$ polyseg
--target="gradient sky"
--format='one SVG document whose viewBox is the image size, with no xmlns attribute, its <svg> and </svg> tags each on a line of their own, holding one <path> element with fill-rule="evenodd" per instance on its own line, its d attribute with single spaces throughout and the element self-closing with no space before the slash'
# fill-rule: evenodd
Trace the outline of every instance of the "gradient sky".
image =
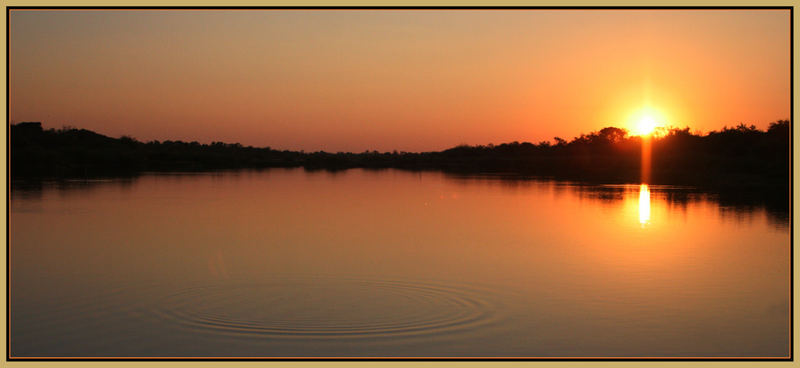
<svg viewBox="0 0 800 368">
<path fill-rule="evenodd" d="M 439 150 L 463 143 L 472 144 L 551 140 L 555 135 L 568 139 L 609 125 L 633 129 L 637 115 L 646 105 L 661 123 L 705 132 L 744 122 L 764 129 L 771 121 L 790 118 L 790 12 L 786 10 L 273 10 L 10 11 L 10 122 L 41 121 L 47 129 L 69 125 L 116 137 L 127 134 L 141 140 L 219 141 L 306 151 Z"/>
</svg>

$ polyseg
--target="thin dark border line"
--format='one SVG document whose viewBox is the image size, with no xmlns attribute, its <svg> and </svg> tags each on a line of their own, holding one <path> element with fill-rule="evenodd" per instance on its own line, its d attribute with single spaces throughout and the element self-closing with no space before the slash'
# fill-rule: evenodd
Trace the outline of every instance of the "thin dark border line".
<svg viewBox="0 0 800 368">
<path fill-rule="evenodd" d="M 9 62 L 9 43 L 10 39 L 9 34 L 10 29 L 9 20 L 10 10 L 6 8 L 6 75 L 6 162 L 6 220 L 6 311 L 6 361 L 11 356 L 10 351 L 10 269 L 9 265 L 10 247 L 10 158 L 10 106 L 9 101 L 10 91 L 9 87 L 10 83 L 9 76 L 10 67 Z"/>
<path fill-rule="evenodd" d="M 790 306 L 791 310 L 790 315 L 790 360 L 794 361 L 794 336 L 795 332 L 794 325 L 794 251 L 793 243 L 794 235 L 794 172 L 793 168 L 794 162 L 794 71 L 794 15 L 793 13 L 794 7 L 790 7 L 790 120 L 790 137 L 790 150 L 791 154 L 789 159 L 790 181 L 790 230 Z"/>
<path fill-rule="evenodd" d="M 255 357 L 249 358 L 229 357 L 175 357 L 147 358 L 125 357 L 121 358 L 105 357 L 93 358 L 79 357 L 75 358 L 67 357 L 56 357 L 54 358 L 12 358 L 13 361 L 130 361 L 249 361 L 342 361 L 434 361 L 642 361 L 641 357 L 611 357 L 607 358 L 599 357 L 578 358 L 572 357 L 561 358 L 555 357 L 532 358 L 528 357 L 426 357 L 421 358 L 407 357 L 307 357 L 299 358 L 285 357 L 265 358 Z M 674 358 L 661 357 L 647 359 L 643 361 L 791 361 L 791 358 L 770 358 L 754 357 L 724 358 L 680 357 Z"/>
<path fill-rule="evenodd" d="M 225 6 L 202 6 L 198 7 L 178 6 L 6 6 L 6 186 L 6 361 L 602 361 L 794 361 L 794 202 L 794 44 L 794 6 L 598 6 L 401 6 L 243 6 L 239 7 Z M 790 11 L 790 161 L 790 276 L 790 355 L 786 357 L 738 357 L 734 358 L 714 357 L 662 357 L 656 358 L 634 357 L 627 358 L 623 357 L 571 357 L 565 358 L 545 357 L 541 358 L 529 357 L 399 357 L 274 357 L 208 357 L 168 357 L 154 358 L 122 357 L 72 358 L 68 357 L 38 358 L 12 357 L 10 349 L 10 268 L 10 172 L 10 82 L 9 78 L 10 66 L 9 44 L 10 40 L 10 10 L 33 10 L 41 10 L 145 10 L 149 9 L 158 10 L 178 9 L 183 10 L 203 10 L 207 9 L 230 10 L 266 10 L 270 9 L 283 10 L 388 10 L 447 10 L 468 9 L 491 10 L 601 10 L 605 9 L 618 10 L 657 10 L 661 9 L 690 10 L 780 9 Z"/>
<path fill-rule="evenodd" d="M 214 9 L 225 10 L 268 10 L 272 9 L 283 10 L 378 10 L 396 10 L 400 9 L 413 10 L 450 10 L 467 9 L 490 10 L 569 10 L 573 9 L 584 10 L 640 10 L 675 9 L 698 10 L 723 10 L 728 9 L 732 10 L 749 9 L 790 9 L 794 6 L 662 6 L 537 6 L 413 6 L 237 6 L 127 6 L 8 6 L 7 8 L 14 10 L 23 10 L 27 9 L 44 10 L 123 10 L 127 9 L 136 10 L 143 10 L 152 9 L 156 10 L 169 9 L 200 10 Z"/>
</svg>

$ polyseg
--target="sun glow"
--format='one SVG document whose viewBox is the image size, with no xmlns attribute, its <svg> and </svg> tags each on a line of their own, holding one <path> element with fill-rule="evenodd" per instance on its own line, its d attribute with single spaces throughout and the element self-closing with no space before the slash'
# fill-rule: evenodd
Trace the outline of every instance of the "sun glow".
<svg viewBox="0 0 800 368">
<path fill-rule="evenodd" d="M 633 128 L 631 131 L 632 134 L 638 136 L 645 136 L 653 134 L 657 128 L 663 125 L 664 119 L 662 115 L 654 109 L 650 108 L 643 108 L 631 118 Z"/>
</svg>

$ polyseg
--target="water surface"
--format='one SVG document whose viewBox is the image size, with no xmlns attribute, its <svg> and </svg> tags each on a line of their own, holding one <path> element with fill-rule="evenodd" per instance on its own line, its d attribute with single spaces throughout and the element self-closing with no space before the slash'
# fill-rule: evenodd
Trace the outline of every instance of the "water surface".
<svg viewBox="0 0 800 368">
<path fill-rule="evenodd" d="M 685 188 L 631 185 L 586 185 L 549 181 L 456 176 L 427 172 L 349 170 L 336 173 L 280 169 L 198 174 L 150 174 L 132 179 L 50 182 L 12 187 L 10 207 L 10 336 L 12 357 L 162 356 L 315 357 L 375 356 L 382 357 L 733 357 L 776 357 L 789 355 L 790 251 L 788 214 L 757 202 L 727 201 L 725 196 Z"/>
</svg>

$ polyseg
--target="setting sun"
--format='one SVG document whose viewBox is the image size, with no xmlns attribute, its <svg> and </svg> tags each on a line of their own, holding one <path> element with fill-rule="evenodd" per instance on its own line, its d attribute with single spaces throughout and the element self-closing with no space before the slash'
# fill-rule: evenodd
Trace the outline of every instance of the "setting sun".
<svg viewBox="0 0 800 368">
<path fill-rule="evenodd" d="M 652 134 L 659 127 L 663 125 L 665 119 L 664 119 L 663 115 L 656 110 L 648 107 L 640 110 L 635 114 L 633 116 L 631 120 L 632 122 L 631 127 L 632 125 L 631 134 L 639 136 L 644 136 Z"/>
<path fill-rule="evenodd" d="M 648 115 L 649 116 L 644 116 L 639 120 L 635 130 L 633 134 L 640 135 L 648 135 L 652 133 L 655 129 L 657 125 L 656 121 L 653 117 Z"/>
</svg>

